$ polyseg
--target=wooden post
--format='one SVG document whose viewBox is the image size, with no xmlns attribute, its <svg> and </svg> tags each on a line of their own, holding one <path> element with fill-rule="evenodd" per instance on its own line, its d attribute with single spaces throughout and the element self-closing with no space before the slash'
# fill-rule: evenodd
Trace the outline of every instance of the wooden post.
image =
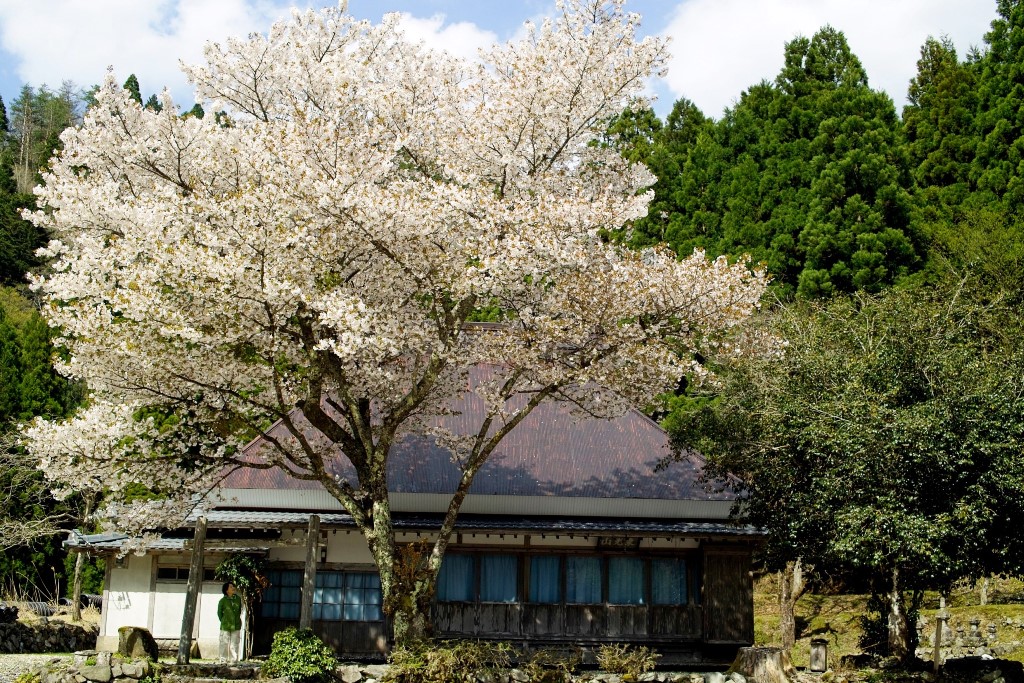
<svg viewBox="0 0 1024 683">
<path fill-rule="evenodd" d="M 948 617 L 948 613 L 946 609 L 945 595 L 940 595 L 940 604 L 939 609 L 936 615 L 936 627 L 933 652 L 933 673 L 938 674 L 942 665 L 941 646 L 943 627 Z"/>
<path fill-rule="evenodd" d="M 182 623 L 177 660 L 177 664 L 187 664 L 189 661 L 198 595 L 203 580 L 203 555 L 207 521 L 205 516 L 200 516 L 196 522 L 191 561 L 187 584 L 185 608 Z"/>
<path fill-rule="evenodd" d="M 319 559 L 319 516 L 314 514 L 309 516 L 306 544 L 306 553 L 303 584 L 301 596 L 301 604 L 299 629 L 310 629 L 312 622 L 313 600 L 316 582 L 316 572 Z"/>
</svg>

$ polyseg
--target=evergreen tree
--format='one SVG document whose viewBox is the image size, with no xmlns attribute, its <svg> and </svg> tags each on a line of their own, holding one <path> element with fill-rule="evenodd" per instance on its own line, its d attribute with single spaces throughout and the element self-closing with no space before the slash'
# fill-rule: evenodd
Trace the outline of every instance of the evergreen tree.
<svg viewBox="0 0 1024 683">
<path fill-rule="evenodd" d="M 135 74 L 131 73 L 123 85 L 123 88 L 129 92 L 131 96 L 138 104 L 142 105 L 143 102 L 139 82 Z"/>
<path fill-rule="evenodd" d="M 994 201 L 1001 201 L 1006 210 L 1017 213 L 1024 205 L 1024 181 L 1020 161 L 1024 156 L 1024 46 L 1024 2 L 1020 0 L 998 0 L 997 17 L 992 23 L 990 32 L 984 37 L 989 49 L 978 63 L 979 74 L 978 89 L 980 105 L 977 121 L 979 139 L 970 177 L 982 195 L 978 204 L 990 204 Z"/>
<path fill-rule="evenodd" d="M 974 136 L 975 114 L 978 106 L 975 71 L 959 61 L 954 46 L 948 38 L 936 40 L 930 37 L 922 47 L 916 76 L 911 80 L 908 92 L 909 103 L 903 110 L 903 132 L 906 152 L 915 186 L 917 202 L 928 218 L 936 219 L 936 212 L 964 205 L 971 191 L 970 170 L 978 139 Z"/>
<path fill-rule="evenodd" d="M 10 424 L 21 414 L 20 385 L 21 363 L 17 332 L 15 328 L 8 320 L 4 309 L 0 306 L 0 432 L 8 431 Z"/>
<path fill-rule="evenodd" d="M 160 112 L 162 110 L 163 106 L 156 94 L 151 94 L 147 100 L 145 104 L 145 108 L 150 109 L 154 111 Z"/>
<path fill-rule="evenodd" d="M 0 96 L 0 145 L 5 146 L 6 140 L 6 136 L 9 132 L 9 123 L 6 106 L 3 100 L 2 96 Z"/>
</svg>

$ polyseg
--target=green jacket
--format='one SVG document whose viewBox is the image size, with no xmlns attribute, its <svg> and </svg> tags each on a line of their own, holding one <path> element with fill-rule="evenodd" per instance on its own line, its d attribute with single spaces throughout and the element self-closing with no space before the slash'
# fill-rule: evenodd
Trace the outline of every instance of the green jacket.
<svg viewBox="0 0 1024 683">
<path fill-rule="evenodd" d="M 230 597 L 226 595 L 222 597 L 218 604 L 217 614 L 220 621 L 220 630 L 225 631 L 237 631 L 241 629 L 241 612 L 242 604 L 240 595 L 236 593 L 235 595 Z"/>
</svg>

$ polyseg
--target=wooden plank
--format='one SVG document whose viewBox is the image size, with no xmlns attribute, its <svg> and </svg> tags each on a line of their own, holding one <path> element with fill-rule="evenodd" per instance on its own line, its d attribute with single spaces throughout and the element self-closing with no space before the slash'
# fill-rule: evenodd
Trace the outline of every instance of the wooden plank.
<svg viewBox="0 0 1024 683">
<path fill-rule="evenodd" d="M 753 594 L 749 552 L 711 549 L 705 549 L 703 578 L 704 582 L 704 640 L 710 643 L 753 644 Z"/>
<path fill-rule="evenodd" d="M 312 514 L 309 518 L 306 543 L 306 552 L 301 600 L 299 628 L 304 630 L 312 627 L 312 611 L 319 549 L 319 524 L 320 520 L 318 515 Z"/>
<path fill-rule="evenodd" d="M 605 630 L 607 607 L 603 605 L 565 605 L 565 634 L 571 636 L 601 637 L 605 635 Z"/>
<path fill-rule="evenodd" d="M 651 606 L 651 636 L 666 637 L 694 640 L 699 640 L 702 635 L 702 610 L 700 605 L 690 605 L 679 606 L 657 605 Z"/>
<path fill-rule="evenodd" d="M 195 616 L 199 590 L 202 583 L 204 542 L 206 533 L 206 516 L 200 516 L 197 520 L 195 529 L 191 561 L 186 590 L 186 598 L 177 658 L 177 664 L 188 664 L 189 662 Z"/>
<path fill-rule="evenodd" d="M 560 636 L 564 634 L 565 628 L 565 610 L 563 605 L 555 604 L 525 604 L 523 608 L 522 629 L 523 635 L 532 637 L 543 636 Z"/>
<path fill-rule="evenodd" d="M 643 605 L 608 605 L 607 610 L 607 636 L 614 638 L 647 635 L 647 628 L 648 608 Z"/>
</svg>

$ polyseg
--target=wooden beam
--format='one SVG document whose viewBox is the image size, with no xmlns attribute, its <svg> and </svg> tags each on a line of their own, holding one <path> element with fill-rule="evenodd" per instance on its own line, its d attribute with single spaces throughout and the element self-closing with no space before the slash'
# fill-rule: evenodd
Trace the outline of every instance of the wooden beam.
<svg viewBox="0 0 1024 683">
<path fill-rule="evenodd" d="M 305 629 L 311 628 L 317 564 L 319 560 L 319 524 L 320 520 L 318 515 L 312 514 L 309 518 L 306 543 L 306 552 L 303 583 L 301 598 L 301 605 L 299 629 Z"/>
<path fill-rule="evenodd" d="M 203 577 L 203 555 L 206 530 L 206 520 L 205 516 L 200 516 L 196 523 L 190 568 L 187 584 L 185 607 L 182 622 L 177 659 L 177 664 L 187 664 L 189 661 L 198 595 Z"/>
</svg>

